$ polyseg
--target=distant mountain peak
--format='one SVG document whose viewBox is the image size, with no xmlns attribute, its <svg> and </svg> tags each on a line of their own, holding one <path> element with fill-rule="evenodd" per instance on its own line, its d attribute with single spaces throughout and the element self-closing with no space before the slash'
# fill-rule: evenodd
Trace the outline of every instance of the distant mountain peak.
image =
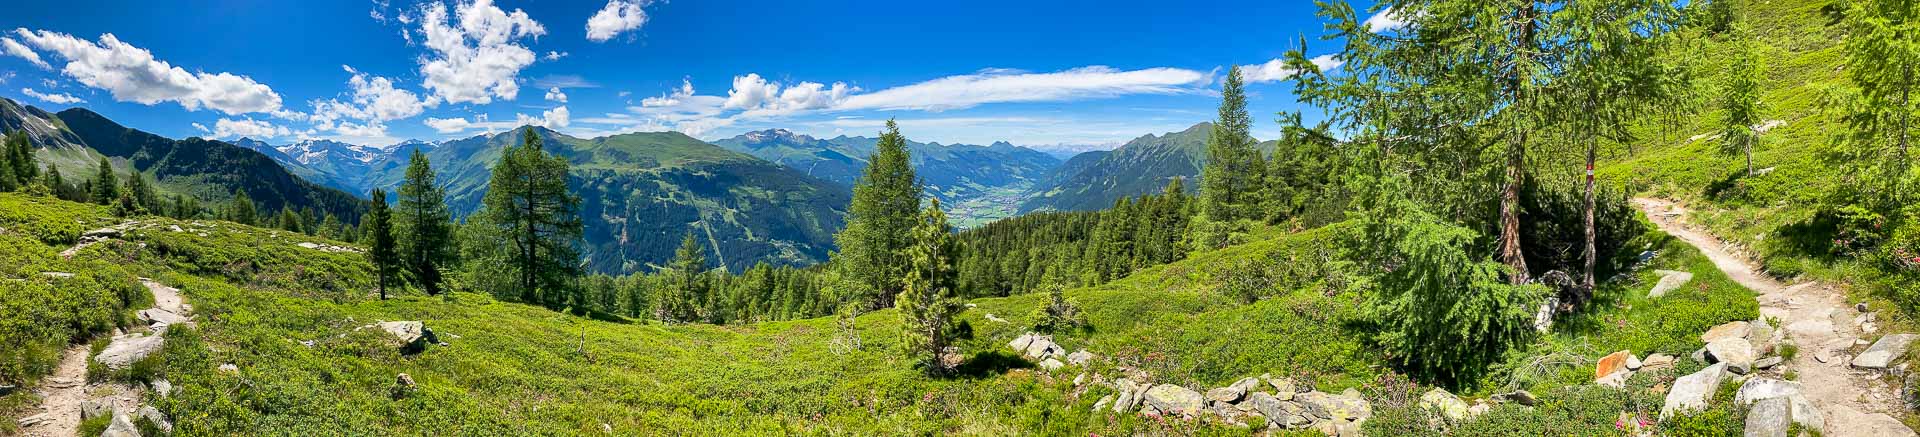
<svg viewBox="0 0 1920 437">
<path fill-rule="evenodd" d="M 785 142 L 788 143 L 808 143 L 817 140 L 810 136 L 802 134 L 797 134 L 788 130 L 779 128 L 774 128 L 758 131 L 747 132 L 739 136 L 747 142 L 754 143 Z"/>
</svg>

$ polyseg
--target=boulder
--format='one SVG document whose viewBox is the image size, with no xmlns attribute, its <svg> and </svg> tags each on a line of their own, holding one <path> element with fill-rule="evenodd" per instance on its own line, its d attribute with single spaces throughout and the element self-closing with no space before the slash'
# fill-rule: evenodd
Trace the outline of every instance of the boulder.
<svg viewBox="0 0 1920 437">
<path fill-rule="evenodd" d="M 1874 369 L 1885 369 L 1893 360 L 1905 355 L 1911 343 L 1917 336 L 1913 334 L 1891 334 L 1882 337 L 1866 350 L 1852 360 L 1852 365 L 1859 368 Z"/>
<path fill-rule="evenodd" d="M 1527 406 L 1533 406 L 1537 404 L 1538 400 L 1533 394 L 1525 390 L 1517 390 L 1512 392 L 1497 394 L 1491 397 L 1495 402 L 1509 402 Z"/>
<path fill-rule="evenodd" d="M 1084 365 L 1090 362 L 1094 358 L 1093 354 L 1084 349 L 1067 356 L 1067 363 L 1075 365 Z"/>
<path fill-rule="evenodd" d="M 144 405 L 136 413 L 137 416 L 148 420 L 161 430 L 161 431 L 171 433 L 173 429 L 173 425 L 166 415 L 150 405 Z"/>
<path fill-rule="evenodd" d="M 1626 364 L 1631 355 L 1630 351 L 1622 350 L 1603 357 L 1596 363 L 1594 377 L 1596 381 L 1607 377 L 1619 372 L 1627 370 Z"/>
<path fill-rule="evenodd" d="M 1452 421 L 1460 421 L 1469 417 L 1471 408 L 1468 404 L 1449 392 L 1441 388 L 1433 388 L 1420 397 L 1420 405 L 1443 416 Z"/>
<path fill-rule="evenodd" d="M 1787 397 L 1793 422 L 1800 424 L 1804 429 L 1818 431 L 1824 434 L 1827 432 L 1823 411 L 1803 395 L 1797 393 Z"/>
<path fill-rule="evenodd" d="M 1594 381 L 1596 385 L 1615 388 L 1624 389 L 1634 372 L 1624 370 Z"/>
<path fill-rule="evenodd" d="M 1654 370 L 1672 367 L 1676 361 L 1676 357 L 1669 355 L 1656 353 L 1649 356 L 1642 361 L 1641 370 Z"/>
<path fill-rule="evenodd" d="M 1667 393 L 1664 405 L 1661 410 L 1661 419 L 1665 420 L 1678 412 L 1687 411 L 1699 411 L 1705 409 L 1721 382 L 1726 372 L 1727 363 L 1716 363 L 1694 373 L 1676 379 Z"/>
<path fill-rule="evenodd" d="M 109 415 L 113 413 L 112 407 L 105 399 L 88 399 L 81 401 L 80 406 L 81 418 L 83 421 L 97 417 Z"/>
<path fill-rule="evenodd" d="M 1693 274 L 1689 272 L 1674 271 L 1666 270 L 1656 270 L 1656 274 L 1660 274 L 1661 278 L 1649 292 L 1648 296 L 1652 298 L 1658 298 L 1663 296 L 1670 291 L 1677 290 L 1693 279 Z"/>
<path fill-rule="evenodd" d="M 1273 395 L 1276 399 L 1284 401 L 1292 401 L 1298 392 L 1298 386 L 1292 378 L 1283 377 L 1281 378 L 1269 378 L 1268 382 L 1275 390 Z"/>
<path fill-rule="evenodd" d="M 408 354 L 422 352 L 428 344 L 436 344 L 441 343 L 430 329 L 426 328 L 421 321 L 393 321 L 377 323 L 379 328 L 387 332 L 400 341 L 402 352 Z"/>
<path fill-rule="evenodd" d="M 1755 359 L 1752 345 L 1745 338 L 1724 338 L 1708 344 L 1707 349 L 1709 357 L 1715 362 L 1727 364 L 1728 370 L 1740 374 L 1746 374 L 1751 370 Z"/>
<path fill-rule="evenodd" d="M 1783 358 L 1778 356 L 1774 356 L 1755 361 L 1753 367 L 1756 369 L 1769 369 L 1777 366 L 1784 362 Z"/>
<path fill-rule="evenodd" d="M 1700 336 L 1701 342 L 1710 344 L 1721 339 L 1732 338 L 1747 338 L 1751 330 L 1748 322 L 1742 321 L 1734 321 L 1711 328 Z"/>
<path fill-rule="evenodd" d="M 164 347 L 165 339 L 157 335 L 134 335 L 114 338 L 111 343 L 93 359 L 111 370 L 122 370 L 130 367 L 136 362 L 158 352 Z"/>
<path fill-rule="evenodd" d="M 1371 417 L 1371 406 L 1362 398 L 1358 397 L 1356 392 L 1350 391 L 1342 395 L 1334 395 L 1316 391 L 1299 394 L 1296 398 L 1307 411 L 1317 418 L 1338 421 L 1356 421 Z"/>
<path fill-rule="evenodd" d="M 1113 383 L 1117 392 L 1117 396 L 1116 400 L 1112 405 L 1113 412 L 1122 413 L 1132 410 L 1142 402 L 1142 396 L 1148 387 L 1147 385 L 1137 383 L 1131 379 L 1125 378 L 1120 378 Z"/>
<path fill-rule="evenodd" d="M 1093 409 L 1094 412 L 1098 412 L 1108 408 L 1108 406 L 1115 401 L 1115 395 L 1106 395 L 1101 398 L 1094 404 Z"/>
<path fill-rule="evenodd" d="M 1201 393 L 1178 385 L 1168 384 L 1161 384 L 1148 389 L 1144 396 L 1144 402 L 1165 414 L 1176 414 L 1186 416 L 1195 416 L 1208 405 Z"/>
<path fill-rule="evenodd" d="M 149 323 L 152 328 L 159 329 L 169 325 L 184 323 L 190 323 L 190 318 L 178 314 L 167 310 L 156 308 L 151 308 L 135 312 L 139 320 Z"/>
<path fill-rule="evenodd" d="M 1803 387 L 1797 382 L 1766 378 L 1750 378 L 1739 388 L 1734 401 L 1741 406 L 1748 406 L 1758 401 L 1775 398 L 1792 396 L 1801 393 Z"/>
<path fill-rule="evenodd" d="M 1758 402 L 1748 411 L 1743 436 L 1748 437 L 1787 437 L 1791 422 L 1791 408 L 1788 400 L 1783 398 L 1774 398 Z"/>
<path fill-rule="evenodd" d="M 117 412 L 113 414 L 109 427 L 101 434 L 101 437 L 140 437 L 141 435 L 136 427 L 132 422 L 132 418 L 126 414 Z"/>
<path fill-rule="evenodd" d="M 1625 364 L 1625 368 L 1630 371 L 1636 371 L 1642 368 L 1644 364 L 1639 357 L 1629 354 Z"/>
<path fill-rule="evenodd" d="M 1055 371 L 1064 367 L 1065 363 L 1052 358 L 1048 358 L 1038 363 L 1040 368 L 1050 371 Z"/>
<path fill-rule="evenodd" d="M 1255 387 L 1259 384 L 1259 379 L 1255 378 L 1244 378 L 1226 387 L 1217 388 L 1210 390 L 1206 393 L 1206 398 L 1211 401 L 1225 402 L 1230 403 L 1236 402 L 1246 395 L 1247 391 Z"/>
</svg>

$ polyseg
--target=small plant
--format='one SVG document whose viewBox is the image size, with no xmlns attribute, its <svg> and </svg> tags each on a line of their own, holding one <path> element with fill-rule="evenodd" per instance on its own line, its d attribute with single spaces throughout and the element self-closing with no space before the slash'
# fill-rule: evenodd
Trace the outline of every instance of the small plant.
<svg viewBox="0 0 1920 437">
<path fill-rule="evenodd" d="M 1085 315 L 1081 312 L 1077 302 L 1064 298 L 1064 287 L 1056 283 L 1048 285 L 1048 299 L 1040 307 L 1036 308 L 1032 317 L 1035 321 L 1035 330 L 1043 332 L 1052 332 L 1068 330 L 1078 328 L 1086 325 Z"/>
<path fill-rule="evenodd" d="M 1798 352 L 1798 348 L 1796 344 L 1789 342 L 1783 342 L 1776 347 L 1777 354 L 1784 360 L 1790 362 L 1794 360 Z"/>
</svg>

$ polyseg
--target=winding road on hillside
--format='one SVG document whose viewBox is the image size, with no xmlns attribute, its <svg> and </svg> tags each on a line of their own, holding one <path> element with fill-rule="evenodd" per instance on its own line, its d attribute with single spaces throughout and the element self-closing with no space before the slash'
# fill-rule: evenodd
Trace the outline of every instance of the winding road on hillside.
<svg viewBox="0 0 1920 437">
<path fill-rule="evenodd" d="M 1846 302 L 1844 292 L 1828 284 L 1809 282 L 1788 286 L 1764 274 L 1744 257 L 1734 255 L 1721 240 L 1689 226 L 1686 221 L 1687 210 L 1667 200 L 1637 197 L 1633 202 L 1663 231 L 1696 247 L 1729 277 L 1759 294 L 1760 311 L 1763 316 L 1777 319 L 1787 329 L 1789 339 L 1801 349 L 1791 363 L 1808 398 L 1823 410 L 1828 429 L 1825 435 L 1846 436 L 1916 436 L 1914 432 L 1894 417 L 1901 411 L 1897 381 L 1876 372 L 1851 368 L 1851 349 L 1859 339 L 1874 340 L 1883 333 L 1863 333 L 1856 320 L 1859 312 Z"/>
</svg>

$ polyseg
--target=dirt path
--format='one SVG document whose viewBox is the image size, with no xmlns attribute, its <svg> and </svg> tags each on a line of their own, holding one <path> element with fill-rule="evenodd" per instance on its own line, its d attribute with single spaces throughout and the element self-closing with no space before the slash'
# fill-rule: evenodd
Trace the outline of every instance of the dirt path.
<svg viewBox="0 0 1920 437">
<path fill-rule="evenodd" d="M 1843 293 L 1826 284 L 1811 282 L 1789 286 L 1761 273 L 1747 259 L 1731 254 L 1719 239 L 1686 224 L 1686 210 L 1666 200 L 1637 197 L 1633 202 L 1663 231 L 1696 247 L 1733 280 L 1759 293 L 1760 312 L 1764 316 L 1778 319 L 1800 351 L 1791 363 L 1808 398 L 1823 410 L 1829 430 L 1825 435 L 1868 436 L 1915 436 L 1914 432 L 1889 414 L 1901 411 L 1898 388 L 1871 371 L 1854 370 L 1849 363 L 1852 357 L 1850 350 L 1858 339 L 1872 340 L 1885 333 L 1863 334 L 1857 321 L 1859 313 L 1846 302 Z"/>
<path fill-rule="evenodd" d="M 69 437 L 77 435 L 82 418 L 82 405 L 91 400 L 105 404 L 109 410 L 130 412 L 139 408 L 144 397 L 143 389 L 120 383 L 88 383 L 86 374 L 91 352 L 89 345 L 73 345 L 63 352 L 62 358 L 51 376 L 43 380 L 37 391 L 42 397 L 42 413 L 18 420 L 26 436 L 43 437 Z M 141 282 L 152 294 L 155 301 L 154 308 L 142 312 L 161 310 L 184 316 L 189 308 L 179 294 L 179 290 L 142 277 Z M 156 321 L 153 327 L 162 330 L 166 323 Z"/>
</svg>

